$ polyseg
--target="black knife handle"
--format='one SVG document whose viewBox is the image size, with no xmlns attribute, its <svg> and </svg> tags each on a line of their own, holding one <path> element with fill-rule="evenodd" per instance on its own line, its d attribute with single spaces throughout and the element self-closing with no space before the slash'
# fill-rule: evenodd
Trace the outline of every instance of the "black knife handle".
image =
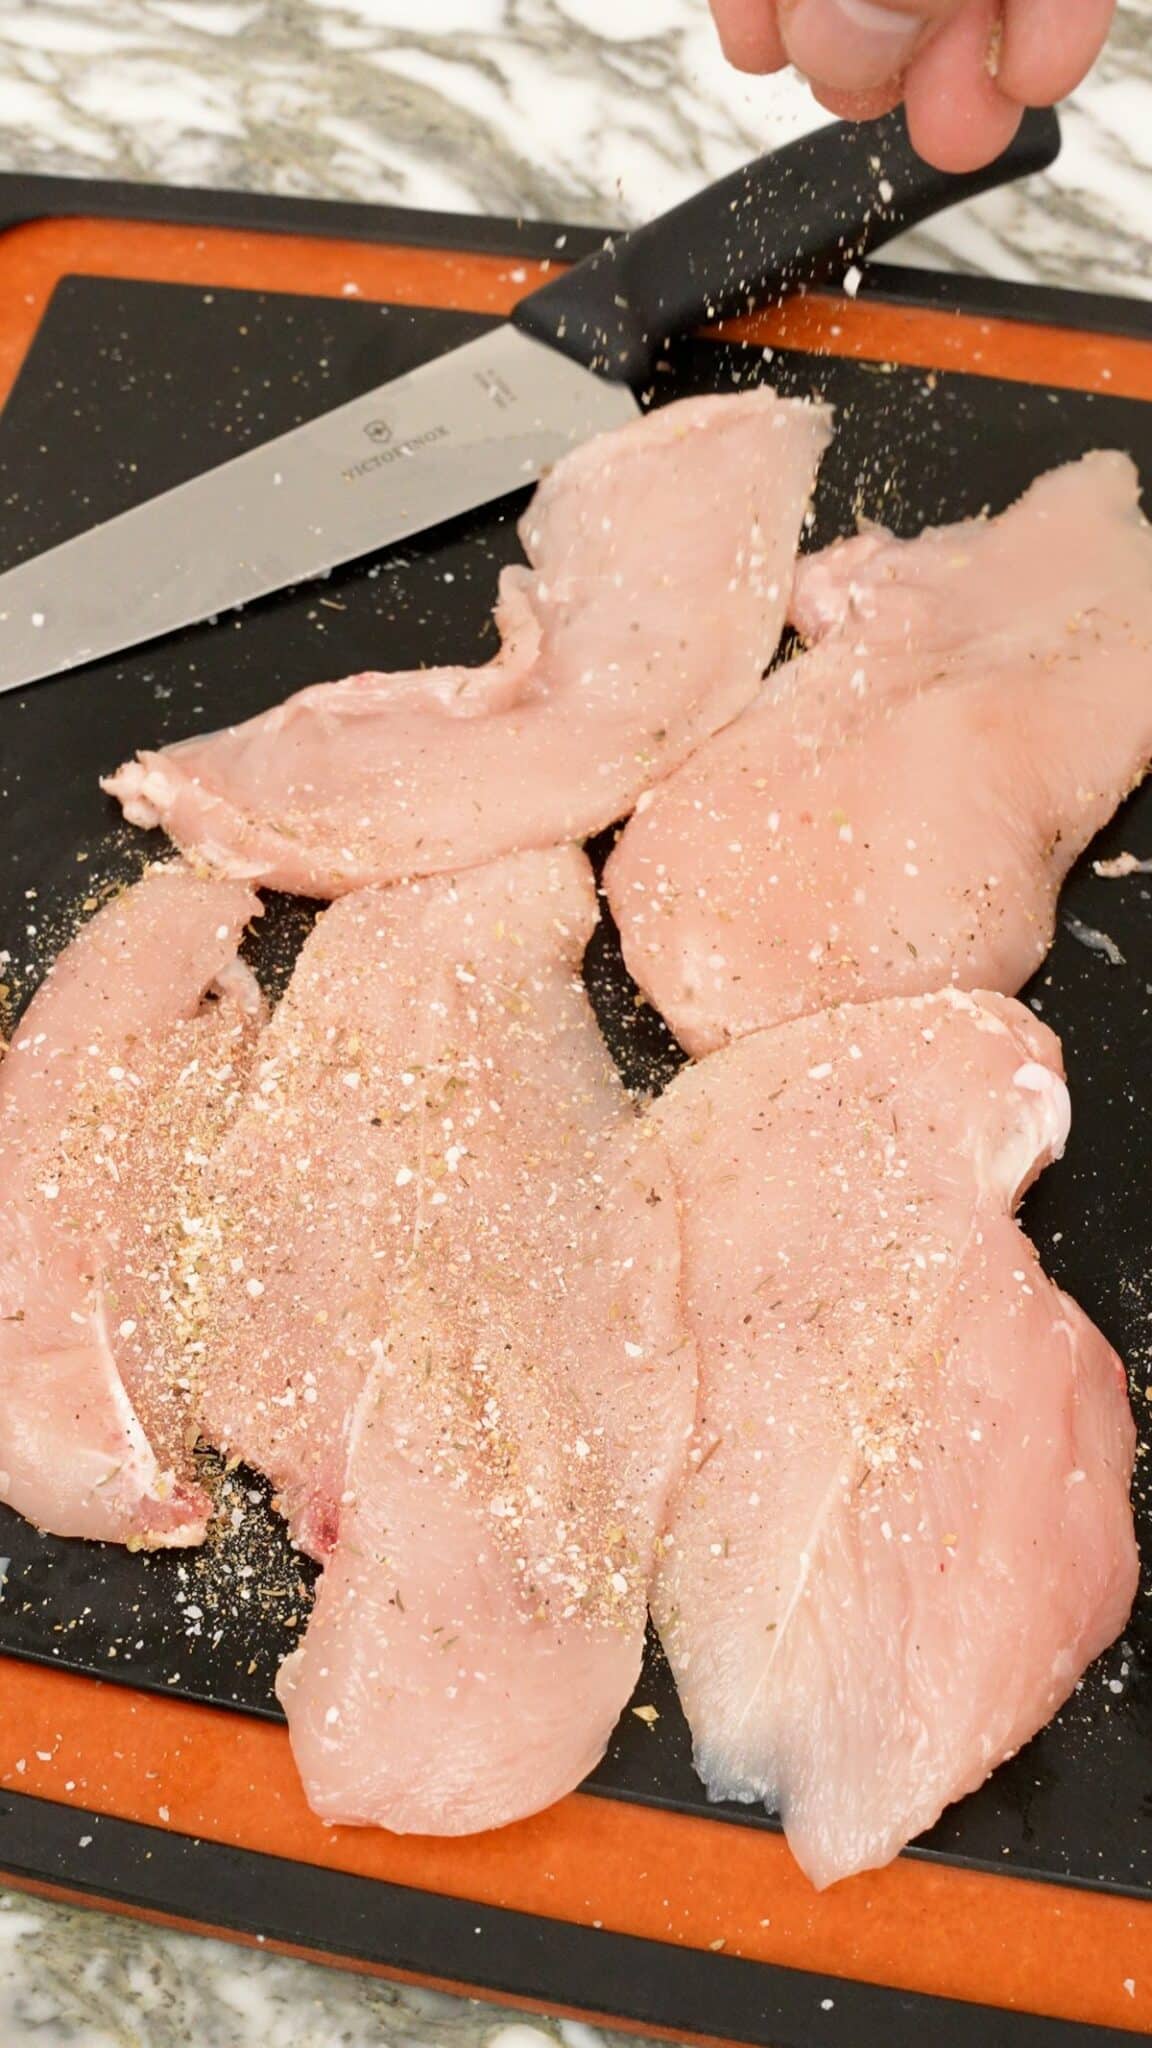
<svg viewBox="0 0 1152 2048">
<path fill-rule="evenodd" d="M 871 123 L 832 123 L 738 170 L 649 224 L 615 237 L 597 252 L 522 300 L 511 315 L 516 326 L 612 379 L 639 385 L 669 338 L 712 319 L 743 312 L 799 286 L 828 282 L 892 237 L 951 205 L 1051 165 L 1062 140 L 1055 112 L 1027 110 L 1015 139 L 1000 157 L 980 169 L 959 175 L 942 172 L 923 162 L 910 145 L 901 109 Z"/>
</svg>

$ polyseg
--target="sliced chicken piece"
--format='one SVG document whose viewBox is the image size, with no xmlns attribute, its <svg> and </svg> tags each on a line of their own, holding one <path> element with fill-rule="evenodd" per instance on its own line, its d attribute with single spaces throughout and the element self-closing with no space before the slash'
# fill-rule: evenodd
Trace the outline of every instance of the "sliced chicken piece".
<svg viewBox="0 0 1152 2048">
<path fill-rule="evenodd" d="M 488 665 L 392 674 L 369 673 L 306 690 L 243 725 L 141 755 L 104 783 L 135 824 L 163 825 L 177 844 L 223 873 L 322 898 L 411 875 L 463 868 L 517 849 L 546 847 L 585 837 L 626 814 L 640 795 L 749 704 L 776 649 L 791 588 L 798 532 L 829 426 L 826 410 L 762 391 L 682 401 L 576 450 L 541 484 L 520 528 L 531 567 L 503 571 L 497 614 L 503 649 Z"/>
<path fill-rule="evenodd" d="M 198 1289 L 212 1338 L 200 1398 L 207 1436 L 271 1477 L 296 1540 L 321 1560 L 336 1541 L 352 1411 L 379 1351 L 395 1289 L 433 1227 L 438 1244 L 450 1210 L 455 1231 L 470 1128 L 478 1119 L 485 1143 L 498 1146 L 500 1165 L 523 1129 L 526 1173 L 539 1153 L 538 1125 L 553 1121 L 556 1147 L 583 1159 L 628 1115 L 628 1103 L 595 1029 L 578 975 L 596 912 L 591 872 L 582 854 L 516 856 L 460 878 L 358 893 L 321 916 L 301 952 L 289 987 L 263 1036 L 245 1107 L 208 1173 L 210 1227 L 199 1236 Z M 504 1106 L 502 1079 L 516 1059 L 525 1063 L 510 1110 Z"/>
<path fill-rule="evenodd" d="M 670 1150 L 684 1218 L 684 1285 L 700 1370 L 699 1432 L 669 1522 L 652 1606 L 692 1729 L 697 1767 L 711 1795 L 779 1808 L 797 1860 L 818 1886 L 886 1861 L 1042 1727 L 1126 1620 L 1138 1581 L 1129 1492 L 1135 1441 L 1122 1366 L 1102 1336 L 1045 1274 L 1011 1214 L 1025 1186 L 1062 1148 L 1070 1117 L 1057 1040 L 1021 1006 L 999 995 L 945 994 L 846 1007 L 752 1036 L 681 1074 L 649 1114 Z"/>
<path fill-rule="evenodd" d="M 134 1547 L 197 1543 L 203 1538 L 210 1503 L 194 1477 L 190 1454 L 197 1432 L 192 1384 L 199 1332 L 183 1254 L 196 1228 L 199 1163 L 226 1123 L 260 1013 L 259 993 L 235 952 L 245 924 L 261 907 L 243 884 L 203 879 L 178 864 L 156 868 L 97 913 L 60 956 L 18 1027 L 0 1081 L 0 1497 L 52 1534 L 126 1542 Z"/>
<path fill-rule="evenodd" d="M 271 1474 L 298 1539 L 326 1562 L 308 1632 L 278 1679 L 309 1800 L 325 1817 L 445 1834 L 495 1826 L 547 1805 L 579 1780 L 600 1756 L 639 1672 L 654 1539 L 693 1424 L 695 1367 L 679 1313 L 677 1220 L 660 1139 L 640 1129 L 599 1036 L 578 972 L 597 913 L 591 869 L 581 852 L 521 853 L 464 874 L 348 896 L 323 915 L 267 1036 L 251 1103 L 220 1156 L 215 1188 L 220 1223 L 201 1277 L 213 1327 L 205 1411 L 208 1435 Z"/>
<path fill-rule="evenodd" d="M 1044 476 L 1002 517 L 927 532 L 912 542 L 871 533 L 800 564 L 792 614 L 816 647 L 780 671 L 757 703 L 663 785 L 628 826 L 608 866 L 607 886 L 629 969 L 688 1050 L 698 1055 L 746 1032 L 840 1002 L 956 986 L 1016 991 L 1040 963 L 1051 941 L 1058 888 L 1075 859 L 1145 771 L 1152 752 L 1152 532 L 1139 515 L 1137 473 L 1124 455 L 1101 452 Z"/>
</svg>

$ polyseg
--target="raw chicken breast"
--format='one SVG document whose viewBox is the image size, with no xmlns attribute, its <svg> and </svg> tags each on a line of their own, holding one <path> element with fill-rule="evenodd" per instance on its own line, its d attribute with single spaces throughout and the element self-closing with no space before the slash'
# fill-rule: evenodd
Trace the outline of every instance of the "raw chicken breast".
<svg viewBox="0 0 1152 2048">
<path fill-rule="evenodd" d="M 1126 457 L 1102 451 L 1043 477 L 1001 518 L 930 531 L 908 543 L 874 532 L 800 563 L 792 614 L 816 648 L 779 671 L 758 703 L 667 781 L 628 826 L 606 872 L 629 969 L 689 1051 L 700 1054 L 746 1032 L 843 1001 L 933 990 L 945 984 L 1016 991 L 1043 959 L 1051 939 L 1058 888 L 1075 859 L 1144 772 L 1152 752 L 1152 533 L 1138 512 L 1138 477 Z"/>
<path fill-rule="evenodd" d="M 796 1858 L 818 1887 L 886 1861 L 1037 1731 L 1125 1622 L 1138 1582 L 1129 1493 L 1135 1439 L 1121 1362 L 1078 1307 L 1046 1277 L 1011 1213 L 1025 1186 L 1063 1147 L 1069 1114 L 1057 1040 L 1021 1006 L 1000 996 L 948 993 L 835 1010 L 753 1036 L 681 1073 L 650 1113 L 671 1154 L 684 1220 L 684 1284 L 701 1377 L 698 1435 L 670 1520 L 652 1606 L 692 1729 L 697 1766 L 711 1795 L 778 1807 Z"/>
<path fill-rule="evenodd" d="M 682 401 L 576 450 L 542 483 L 520 527 L 531 565 L 503 571 L 497 615 L 502 651 L 485 666 L 357 676 L 304 691 L 246 724 L 138 757 L 105 783 L 135 824 L 162 824 L 177 844 L 222 873 L 327 898 L 370 884 L 470 866 L 516 849 L 549 846 L 585 837 L 628 813 L 637 797 L 751 702 L 776 647 L 790 592 L 799 527 L 829 428 L 826 410 L 762 391 Z"/>
<path fill-rule="evenodd" d="M 189 1455 L 197 1433 L 192 1382 L 197 1353 L 196 1311 L 183 1254 L 198 1224 L 195 1190 L 200 1161 L 226 1122 L 261 1003 L 255 985 L 235 955 L 240 933 L 260 904 L 241 883 L 205 880 L 173 864 L 156 868 L 100 911 L 64 951 L 26 1012 L 0 1075 L 0 1497 L 51 1533 L 150 1545 L 194 1544 L 202 1539 L 210 1502 L 195 1481 Z"/>
<path fill-rule="evenodd" d="M 202 1285 L 212 1304 L 207 1434 L 271 1474 L 298 1538 L 326 1562 L 307 1636 L 278 1679 L 309 1801 L 326 1817 L 446 1834 L 495 1826 L 553 1802 L 597 1761 L 639 1672 L 654 1538 L 693 1423 L 695 1370 L 679 1312 L 677 1223 L 661 1141 L 639 1127 L 600 1038 L 578 974 L 597 910 L 590 866 L 579 851 L 521 854 L 464 874 L 348 896 L 323 916 L 267 1035 L 250 1105 L 220 1156 L 215 1183 L 220 1227 Z"/>
</svg>

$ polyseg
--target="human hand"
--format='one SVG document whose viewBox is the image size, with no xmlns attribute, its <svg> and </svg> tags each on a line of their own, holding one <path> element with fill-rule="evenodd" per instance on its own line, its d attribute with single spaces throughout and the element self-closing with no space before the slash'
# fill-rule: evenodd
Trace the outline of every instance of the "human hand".
<svg viewBox="0 0 1152 2048">
<path fill-rule="evenodd" d="M 963 171 L 988 163 L 1010 143 L 1026 105 L 1050 105 L 1074 89 L 1094 63 L 1110 28 L 1116 0 L 710 0 L 725 55 L 740 70 L 771 73 L 791 63 L 806 77 L 818 102 L 845 119 L 869 119 L 904 101 L 912 143 L 922 156 L 943 170 Z"/>
</svg>

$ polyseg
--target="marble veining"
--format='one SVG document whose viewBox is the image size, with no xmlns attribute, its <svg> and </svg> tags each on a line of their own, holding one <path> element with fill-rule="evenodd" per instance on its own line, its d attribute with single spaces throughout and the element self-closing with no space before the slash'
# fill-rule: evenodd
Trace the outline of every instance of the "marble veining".
<svg viewBox="0 0 1152 2048">
<path fill-rule="evenodd" d="M 571 2021 L 537 2022 L 473 2001 L 421 1988 L 386 1984 L 265 1952 L 162 1930 L 84 1910 L 0 1894 L 0 2042 L 9 2048 L 183 2048 L 376 2048 L 534 2048 L 645 2048 L 636 2038 Z"/>
<path fill-rule="evenodd" d="M 0 168 L 237 187 L 609 224 L 638 220 L 822 119 L 796 79 L 743 80 L 724 66 L 702 0 L 5 0 L 0 13 Z M 380 1983 L 74 1909 L 0 1895 L 0 2043 L 71 2048 L 481 2048 L 604 2048 L 627 2038 L 571 2022 L 527 2021 L 463 1999 Z M 1050 175 L 971 204 L 901 241 L 901 259 L 1124 294 L 1152 294 L 1152 0 L 1122 0 L 1108 53 L 1065 111 L 1065 153 Z"/>
<path fill-rule="evenodd" d="M 648 216 L 741 161 L 823 120 L 796 79 L 746 80 L 724 65 L 702 0 L 371 0 L 8 0 L 0 12 L 0 165 L 242 187 L 608 223 Z M 907 259 L 1117 292 L 1148 292 L 1147 201 L 1152 109 L 1151 0 L 1122 0 L 1109 50 L 1068 108 L 1064 157 L 1049 176 L 971 204 L 902 242 Z"/>
</svg>

